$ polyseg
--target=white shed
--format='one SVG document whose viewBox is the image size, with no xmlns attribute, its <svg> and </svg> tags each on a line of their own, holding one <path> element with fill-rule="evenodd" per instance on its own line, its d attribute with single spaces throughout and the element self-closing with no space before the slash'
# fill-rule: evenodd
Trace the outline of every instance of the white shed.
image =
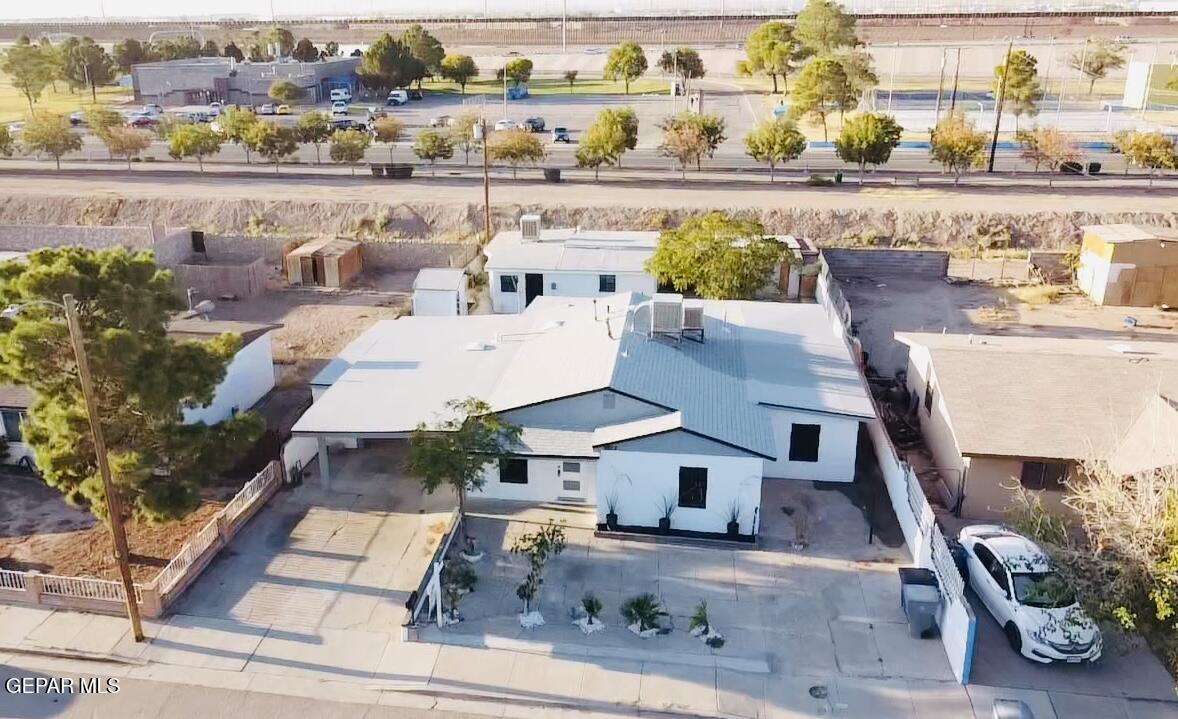
<svg viewBox="0 0 1178 719">
<path fill-rule="evenodd" d="M 467 278 L 464 270 L 451 268 L 428 268 L 420 270 L 413 284 L 413 294 L 412 307 L 414 316 L 445 316 L 466 315 L 468 306 Z"/>
</svg>

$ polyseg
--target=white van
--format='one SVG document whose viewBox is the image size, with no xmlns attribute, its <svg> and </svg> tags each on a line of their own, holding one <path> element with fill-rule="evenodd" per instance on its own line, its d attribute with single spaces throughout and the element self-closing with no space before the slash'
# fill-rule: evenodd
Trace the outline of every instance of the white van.
<svg viewBox="0 0 1178 719">
<path fill-rule="evenodd" d="M 330 100 L 334 102 L 337 101 L 350 102 L 352 95 L 350 90 L 346 88 L 338 88 L 330 90 Z"/>
<path fill-rule="evenodd" d="M 406 90 L 393 90 L 388 93 L 386 105 L 391 106 L 397 106 L 407 103 L 409 99 L 408 94 Z"/>
</svg>

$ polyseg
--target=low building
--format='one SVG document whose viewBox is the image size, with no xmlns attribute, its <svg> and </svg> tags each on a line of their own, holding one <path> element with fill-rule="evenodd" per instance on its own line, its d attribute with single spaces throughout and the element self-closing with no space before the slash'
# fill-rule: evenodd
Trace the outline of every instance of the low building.
<svg viewBox="0 0 1178 719">
<path fill-rule="evenodd" d="M 463 269 L 449 268 L 427 268 L 419 271 L 413 284 L 412 311 L 414 316 L 442 316 L 465 315 L 468 311 L 468 285 L 466 273 Z"/>
<path fill-rule="evenodd" d="M 478 397 L 523 431 L 511 460 L 487 468 L 482 497 L 530 502 L 571 502 L 595 505 L 601 523 L 613 508 L 622 527 L 655 528 L 666 506 L 674 507 L 673 530 L 721 534 L 734 514 L 745 536 L 758 531 L 762 479 L 853 482 L 860 423 L 875 415 L 845 342 L 833 332 L 825 310 L 820 305 L 729 301 L 684 301 L 681 296 L 620 293 L 598 299 L 538 297 L 520 314 L 404 318 L 379 322 L 349 345 L 313 382 L 315 401 L 293 428 L 293 435 L 318 439 L 321 476 L 330 484 L 332 447 L 360 448 L 372 443 L 405 441 L 421 423 L 433 424 L 442 417 L 448 400 Z"/>
<path fill-rule="evenodd" d="M 339 238 L 322 238 L 304 243 L 287 254 L 285 264 L 288 282 L 293 285 L 332 287 L 344 287 L 363 269 L 362 250 L 360 243 Z"/>
<path fill-rule="evenodd" d="M 1146 307 L 1162 305 L 1178 308 L 1178 230 L 1171 228 L 1144 227 L 1128 224 L 1084 226 L 1076 283 L 1096 304 L 1103 305 Z"/>
<path fill-rule="evenodd" d="M 249 105 L 271 101 L 267 93 L 274 81 L 289 80 L 301 88 L 306 102 L 316 103 L 328 101 L 332 89 L 346 88 L 353 92 L 358 89 L 357 70 L 360 58 L 337 57 L 309 63 L 286 60 L 270 62 L 238 62 L 231 58 L 215 57 L 200 57 L 187 59 L 142 63 L 132 67 L 132 87 L 137 101 L 165 106 L 201 105 L 216 101 Z"/>
<path fill-rule="evenodd" d="M 895 338 L 910 348 L 907 381 L 925 438 L 950 495 L 964 517 L 979 519 L 1000 518 L 1011 505 L 1011 488 L 1017 485 L 1040 493 L 1046 507 L 1060 510 L 1067 478 L 1078 478 L 1081 464 L 1089 460 L 1106 460 L 1114 471 L 1128 474 L 1178 463 L 1178 343 L 1146 342 L 1116 343 L 1102 340 L 904 333 Z"/>
</svg>

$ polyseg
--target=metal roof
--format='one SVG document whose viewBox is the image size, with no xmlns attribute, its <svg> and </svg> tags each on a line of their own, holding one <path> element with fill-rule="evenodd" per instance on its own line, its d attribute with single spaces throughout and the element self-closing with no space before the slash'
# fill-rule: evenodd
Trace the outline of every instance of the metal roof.
<svg viewBox="0 0 1178 719">
<path fill-rule="evenodd" d="M 1156 226 L 1146 226 L 1123 223 L 1119 224 L 1091 225 L 1082 226 L 1081 231 L 1100 237 L 1105 243 L 1116 244 L 1143 241 L 1170 240 L 1178 240 L 1178 229 Z"/>
<path fill-rule="evenodd" d="M 519 230 L 499 232 L 483 250 L 487 258 L 486 269 L 493 271 L 518 270 L 542 270 L 546 271 L 643 273 L 645 265 L 657 246 L 659 232 L 584 230 L 580 228 L 542 229 L 538 240 L 524 240 Z"/>
<path fill-rule="evenodd" d="M 460 289 L 466 282 L 465 270 L 458 268 L 426 268 L 419 271 L 413 283 L 413 290 L 440 291 L 455 291 Z"/>
</svg>

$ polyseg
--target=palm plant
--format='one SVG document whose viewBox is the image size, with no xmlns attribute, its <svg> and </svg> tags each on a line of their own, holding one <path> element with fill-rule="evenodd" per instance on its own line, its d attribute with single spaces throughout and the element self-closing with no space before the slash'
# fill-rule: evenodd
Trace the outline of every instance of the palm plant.
<svg viewBox="0 0 1178 719">
<path fill-rule="evenodd" d="M 585 613 L 590 623 L 597 622 L 603 606 L 601 600 L 591 593 L 586 593 L 581 601 L 581 606 Z"/>
<path fill-rule="evenodd" d="M 659 618 L 668 615 L 658 598 L 654 594 L 645 593 L 629 598 L 622 606 L 620 611 L 628 625 L 637 625 L 640 632 L 661 629 Z"/>
</svg>

